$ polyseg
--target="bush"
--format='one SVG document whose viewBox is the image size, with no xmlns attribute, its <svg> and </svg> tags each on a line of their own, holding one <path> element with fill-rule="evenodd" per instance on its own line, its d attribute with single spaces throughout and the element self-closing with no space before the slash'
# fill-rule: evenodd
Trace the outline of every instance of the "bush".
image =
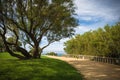
<svg viewBox="0 0 120 80">
<path fill-rule="evenodd" d="M 57 56 L 57 53 L 53 52 L 50 52 L 45 55 L 50 55 Z"/>
</svg>

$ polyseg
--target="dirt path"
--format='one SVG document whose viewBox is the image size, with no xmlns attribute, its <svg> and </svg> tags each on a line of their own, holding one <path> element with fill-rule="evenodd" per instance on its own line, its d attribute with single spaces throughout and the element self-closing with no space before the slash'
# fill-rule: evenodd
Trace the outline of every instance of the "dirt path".
<svg viewBox="0 0 120 80">
<path fill-rule="evenodd" d="M 73 66 L 79 71 L 80 71 L 81 74 L 83 74 L 86 80 L 120 80 L 120 66 L 109 64 L 97 62 L 86 60 L 77 59 L 73 58 L 60 57 L 52 56 L 48 56 L 48 57 L 62 60 L 67 62 Z"/>
</svg>

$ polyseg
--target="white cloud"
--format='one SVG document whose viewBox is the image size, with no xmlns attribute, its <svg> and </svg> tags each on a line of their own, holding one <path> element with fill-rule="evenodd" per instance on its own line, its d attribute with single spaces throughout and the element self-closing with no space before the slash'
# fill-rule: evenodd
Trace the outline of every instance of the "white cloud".
<svg viewBox="0 0 120 80">
<path fill-rule="evenodd" d="M 107 21 L 119 19 L 120 15 L 119 16 L 120 11 L 120 7 L 118 7 L 118 3 L 114 1 L 111 5 L 110 0 L 98 0 L 100 1 L 96 0 L 75 0 L 75 3 L 77 8 L 76 13 L 79 15 L 77 16 L 83 17 L 81 16 L 86 16 L 86 18 L 88 14 L 89 16 L 88 15 L 88 19 L 90 15 L 91 16 L 101 17 L 104 18 L 105 21 Z M 112 6 L 113 5 L 115 6 Z"/>
<path fill-rule="evenodd" d="M 83 34 L 83 33 L 88 31 L 92 29 L 90 27 L 82 26 L 77 26 L 77 28 L 75 28 L 75 32 L 76 30 L 75 34 Z"/>
<path fill-rule="evenodd" d="M 45 49 L 44 51 L 49 52 L 54 52 L 59 51 L 63 51 L 63 44 L 59 43 L 54 43 L 52 44 L 46 48 Z"/>
<path fill-rule="evenodd" d="M 95 30 L 99 28 L 103 28 L 105 24 L 106 26 L 106 23 L 102 22 L 100 23 L 95 23 L 91 25 L 80 25 L 76 27 L 78 28 L 75 28 L 75 34 L 82 34 L 86 32 L 91 30 Z"/>
<path fill-rule="evenodd" d="M 92 20 L 92 17 L 88 16 L 81 16 L 81 18 L 79 19 L 88 21 Z"/>
</svg>

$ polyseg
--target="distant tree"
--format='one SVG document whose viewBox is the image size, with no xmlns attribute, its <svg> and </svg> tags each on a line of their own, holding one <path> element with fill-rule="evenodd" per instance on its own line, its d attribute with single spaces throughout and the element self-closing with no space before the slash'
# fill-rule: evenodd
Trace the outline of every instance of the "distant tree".
<svg viewBox="0 0 120 80">
<path fill-rule="evenodd" d="M 59 41 L 60 39 L 72 36 L 74 33 L 74 27 L 78 26 L 77 25 L 77 21 L 74 17 L 75 13 L 75 8 L 73 2 L 73 0 L 0 0 L 0 35 L 2 38 L 7 51 L 13 56 L 21 59 L 38 58 L 40 58 L 41 54 L 41 53 L 43 50 L 45 48 L 55 41 Z M 24 48 L 18 45 L 19 40 L 25 46 L 27 44 L 29 44 L 33 49 L 34 47 L 33 56 Z M 10 32 L 11 36 L 11 37 L 15 36 L 15 41 L 14 43 L 10 42 L 7 41 L 6 34 L 9 34 Z M 17 51 L 19 51 L 21 52 L 23 56 L 16 54 L 11 50 L 9 45 L 12 45 L 16 47 Z M 46 39 L 48 43 L 45 46 L 41 47 L 40 45 L 42 41 L 43 38 L 47 38 Z"/>
<path fill-rule="evenodd" d="M 45 55 L 48 55 L 57 56 L 57 53 L 53 52 L 50 52 Z"/>
</svg>

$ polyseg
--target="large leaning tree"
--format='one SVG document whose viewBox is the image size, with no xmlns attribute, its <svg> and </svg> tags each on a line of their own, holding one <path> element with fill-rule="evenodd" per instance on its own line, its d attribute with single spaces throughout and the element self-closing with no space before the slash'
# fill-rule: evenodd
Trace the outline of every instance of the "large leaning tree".
<svg viewBox="0 0 120 80">
<path fill-rule="evenodd" d="M 41 57 L 41 53 L 43 50 L 45 48 L 55 41 L 59 41 L 60 39 L 72 36 L 74 33 L 74 29 L 77 25 L 77 21 L 74 17 L 75 13 L 75 8 L 73 2 L 73 0 L 0 0 L 0 37 L 2 37 L 5 47 L 7 51 L 10 55 L 18 58 L 21 59 L 39 58 Z M 20 42 L 25 45 L 28 44 L 32 47 L 33 50 L 32 53 L 30 53 L 24 48 L 19 45 L 19 41 Z M 15 47 L 17 51 L 21 52 L 22 55 L 14 53 L 11 49 L 10 47 L 11 45 Z M 47 44 L 41 47 L 41 43 L 43 38 L 46 38 Z M 14 41 L 11 42 L 7 40 L 8 35 L 14 38 Z"/>
</svg>

